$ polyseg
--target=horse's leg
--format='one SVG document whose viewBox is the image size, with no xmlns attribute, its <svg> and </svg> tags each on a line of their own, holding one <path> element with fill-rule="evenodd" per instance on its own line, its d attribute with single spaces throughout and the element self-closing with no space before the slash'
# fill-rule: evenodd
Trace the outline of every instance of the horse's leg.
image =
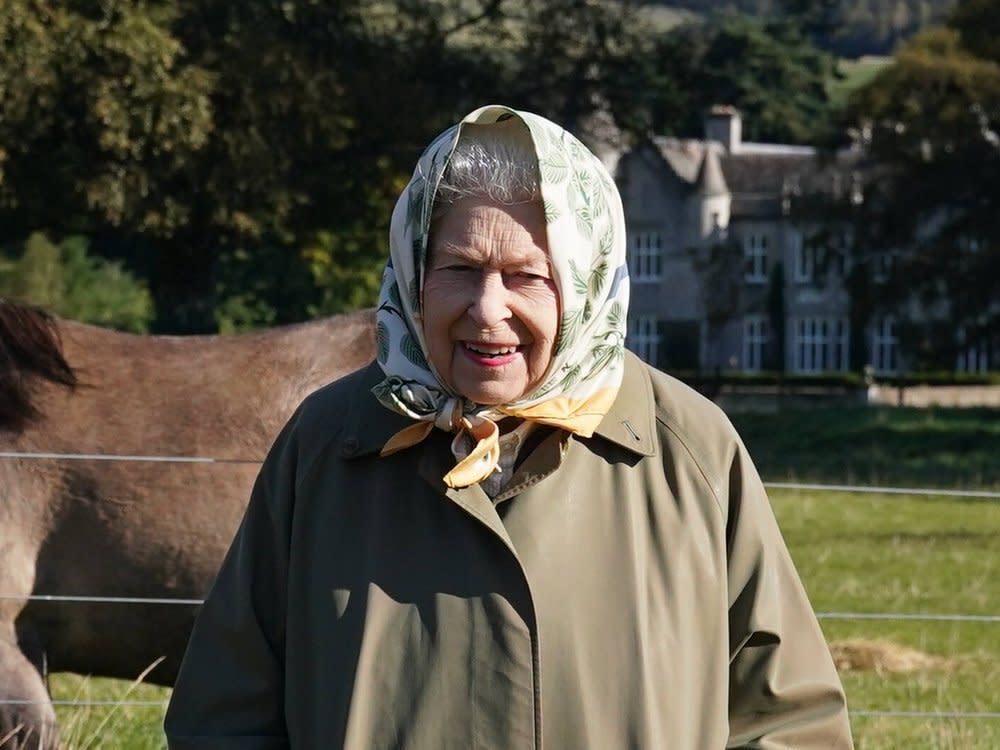
<svg viewBox="0 0 1000 750">
<path fill-rule="evenodd" d="M 0 750 L 51 750 L 58 746 L 55 714 L 39 668 L 29 660 L 18 644 L 14 628 L 11 624 L 2 624 L 0 628 Z"/>
<path fill-rule="evenodd" d="M 48 750 L 58 745 L 55 713 L 42 674 L 44 657 L 40 642 L 32 627 L 23 618 L 25 601 L 14 598 L 0 600 L 0 750 Z M 0 594 L 16 596 L 29 594 L 33 586 L 36 555 L 24 535 L 6 539 L 0 546 Z M 0 494 L 0 528 L 30 528 L 23 516 L 5 514 L 11 507 Z M 8 480 L 7 486 L 13 486 L 10 476 L 4 477 L 0 471 L 0 478 Z"/>
</svg>

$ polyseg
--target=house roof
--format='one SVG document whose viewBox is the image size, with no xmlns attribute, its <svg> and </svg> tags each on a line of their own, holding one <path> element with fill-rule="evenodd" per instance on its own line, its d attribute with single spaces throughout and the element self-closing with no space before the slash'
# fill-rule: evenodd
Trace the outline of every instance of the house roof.
<svg viewBox="0 0 1000 750">
<path fill-rule="evenodd" d="M 759 215 L 781 210 L 783 201 L 790 195 L 797 195 L 804 191 L 835 192 L 841 183 L 834 175 L 850 165 L 851 157 L 842 154 L 831 164 L 824 164 L 815 148 L 775 144 L 742 143 L 736 152 L 731 153 L 719 143 L 701 140 L 654 137 L 651 142 L 670 170 L 683 182 L 703 195 L 717 195 L 728 191 L 733 196 L 732 212 L 734 216 Z"/>
<path fill-rule="evenodd" d="M 729 189 L 721 167 L 717 148 L 705 148 L 696 183 L 696 188 L 699 194 L 705 197 L 722 196 L 729 194 Z"/>
</svg>

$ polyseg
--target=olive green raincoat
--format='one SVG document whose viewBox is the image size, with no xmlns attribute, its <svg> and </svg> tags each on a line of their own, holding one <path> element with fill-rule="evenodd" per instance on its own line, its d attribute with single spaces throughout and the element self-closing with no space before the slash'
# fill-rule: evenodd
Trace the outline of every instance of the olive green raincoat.
<svg viewBox="0 0 1000 750">
<path fill-rule="evenodd" d="M 478 486 L 448 490 L 440 479 L 453 464 L 449 435 L 436 430 L 427 441 L 385 459 L 377 456 L 386 439 L 410 421 L 378 405 L 370 390 L 384 376 L 375 364 L 327 387 L 308 398 L 281 434 L 261 471 L 246 516 L 195 627 L 167 714 L 166 728 L 172 750 L 391 750 L 721 750 L 725 748 L 840 750 L 851 747 L 844 697 L 831 658 L 779 532 L 758 475 L 734 430 L 713 404 L 629 355 L 620 395 L 592 438 L 552 431 L 523 462 L 508 488 L 492 502 Z"/>
</svg>

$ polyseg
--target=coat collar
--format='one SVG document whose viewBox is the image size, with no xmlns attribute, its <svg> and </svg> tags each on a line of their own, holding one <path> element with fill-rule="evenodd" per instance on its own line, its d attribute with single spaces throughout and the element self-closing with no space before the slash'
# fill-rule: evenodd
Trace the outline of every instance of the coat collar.
<svg viewBox="0 0 1000 750">
<path fill-rule="evenodd" d="M 645 456 L 655 456 L 655 407 L 650 380 L 644 364 L 631 352 L 627 352 L 623 380 L 615 401 L 595 431 L 595 435 L 621 446 L 634 453 Z M 389 410 L 377 402 L 370 390 L 386 377 L 378 364 L 374 361 L 358 374 L 340 437 L 339 450 L 341 456 L 348 458 L 377 453 L 393 434 L 412 424 L 413 420 Z"/>
<path fill-rule="evenodd" d="M 623 379 L 615 400 L 596 430 L 595 434 L 640 455 L 647 456 L 656 455 L 655 430 L 655 417 L 656 407 L 652 391 L 652 387 L 646 365 L 635 355 L 626 349 L 625 354 L 626 358 Z"/>
</svg>

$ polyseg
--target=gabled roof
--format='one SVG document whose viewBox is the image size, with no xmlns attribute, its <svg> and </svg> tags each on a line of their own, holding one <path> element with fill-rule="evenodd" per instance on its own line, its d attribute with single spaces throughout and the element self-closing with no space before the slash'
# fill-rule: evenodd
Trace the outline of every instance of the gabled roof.
<svg viewBox="0 0 1000 750">
<path fill-rule="evenodd" d="M 839 154 L 832 164 L 824 164 L 817 150 L 811 147 L 771 144 L 743 143 L 734 154 L 718 143 L 701 140 L 653 137 L 651 143 L 670 171 L 693 191 L 705 196 L 731 193 L 733 216 L 769 214 L 781 210 L 783 201 L 790 195 L 797 195 L 804 191 L 834 192 L 842 182 L 835 179 L 833 174 L 849 168 L 854 159 L 850 154 Z"/>
<path fill-rule="evenodd" d="M 708 147 L 704 149 L 704 154 L 695 185 L 698 194 L 704 197 L 724 196 L 730 193 L 729 189 L 720 164 L 718 149 Z"/>
</svg>

